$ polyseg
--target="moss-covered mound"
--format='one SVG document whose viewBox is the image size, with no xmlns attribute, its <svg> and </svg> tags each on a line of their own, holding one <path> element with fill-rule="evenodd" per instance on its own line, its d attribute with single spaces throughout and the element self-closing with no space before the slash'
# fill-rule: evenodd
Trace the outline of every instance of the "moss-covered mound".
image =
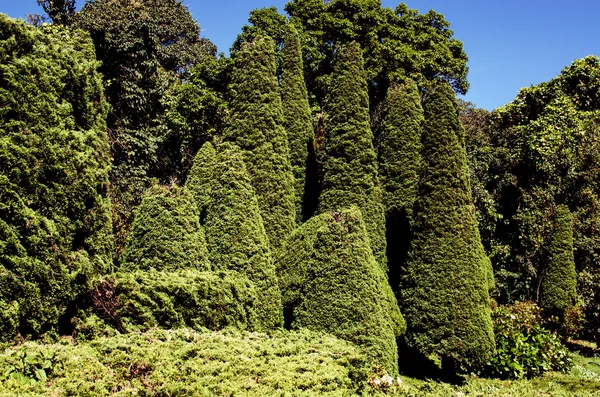
<svg viewBox="0 0 600 397">
<path fill-rule="evenodd" d="M 0 375 L 15 364 L 26 351 L 32 358 L 28 369 L 35 367 L 36 357 L 50 357 L 49 381 L 30 384 L 15 379 L 0 383 L 0 396 L 178 396 L 297 396 L 354 396 L 360 394 L 367 388 L 364 356 L 353 345 L 330 336 L 304 330 L 297 332 L 279 331 L 269 336 L 259 333 L 250 333 L 230 330 L 218 332 L 196 332 L 186 329 L 175 331 L 155 330 L 145 333 L 135 333 L 73 344 L 67 340 L 51 345 L 42 345 L 30 342 L 6 350 L 0 357 Z"/>
<path fill-rule="evenodd" d="M 127 273 L 117 273 L 108 277 L 97 286 L 98 297 L 105 296 L 106 281 L 111 285 L 117 299 L 116 306 L 117 316 L 125 330 L 138 328 L 147 329 L 155 327 L 174 328 L 188 327 L 198 330 L 204 328 L 216 330 L 231 326 L 241 329 L 255 329 L 257 321 L 254 309 L 257 305 L 257 295 L 253 284 L 244 275 L 233 272 L 201 272 L 194 270 L 184 270 L 176 272 L 160 272 L 150 270 Z M 98 313 L 105 318 L 111 313 Z M 103 306 L 96 304 L 97 309 Z"/>
<path fill-rule="evenodd" d="M 327 332 L 362 346 L 372 361 L 383 365 L 391 372 L 397 372 L 397 349 L 393 322 L 401 322 L 404 329 L 404 322 L 394 301 L 395 310 L 390 313 L 390 304 L 385 298 L 387 278 L 374 257 L 370 245 L 370 241 L 359 210 L 354 206 L 352 209 L 325 213 L 310 219 L 290 236 L 277 263 L 287 323 L 293 328 L 305 328 Z"/>
<path fill-rule="evenodd" d="M 199 223 L 199 217 L 198 208 L 192 196 L 186 189 L 175 186 L 165 187 L 155 185 L 148 189 L 136 211 L 131 233 L 128 238 L 126 247 L 121 257 L 121 268 L 129 270 L 147 270 L 152 268 L 158 270 L 170 270 L 188 269 L 209 270 L 209 265 L 204 232 Z"/>
<path fill-rule="evenodd" d="M 69 309 L 88 288 L 91 277 L 110 268 L 113 252 L 111 210 L 107 192 L 110 166 L 109 146 L 106 131 L 106 116 L 107 108 L 93 45 L 87 36 L 55 26 L 34 27 L 0 14 L 0 340 L 13 338 L 18 332 L 22 335 L 36 335 L 57 326 L 61 317 L 65 319 L 73 312 Z"/>
</svg>

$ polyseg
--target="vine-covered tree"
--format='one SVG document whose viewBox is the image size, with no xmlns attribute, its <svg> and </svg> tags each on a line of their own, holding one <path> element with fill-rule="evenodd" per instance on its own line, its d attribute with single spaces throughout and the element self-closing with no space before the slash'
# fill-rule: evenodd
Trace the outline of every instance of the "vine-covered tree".
<svg viewBox="0 0 600 397">
<path fill-rule="evenodd" d="M 304 79 L 302 56 L 298 34 L 294 25 L 290 22 L 287 29 L 283 54 L 282 98 L 284 115 L 284 126 L 287 133 L 290 151 L 290 158 L 295 181 L 295 194 L 296 218 L 297 222 L 308 219 L 314 210 L 314 183 L 314 175 L 307 174 L 307 170 L 313 169 L 309 163 L 313 157 L 308 155 L 314 151 L 314 132 L 306 87 Z"/>
<path fill-rule="evenodd" d="M 100 71 L 104 77 L 106 94 L 111 107 L 107 122 L 111 134 L 113 165 L 111 194 L 113 203 L 117 250 L 122 250 L 132 219 L 132 209 L 138 204 L 152 177 L 158 177 L 164 184 L 168 182 L 173 173 L 162 166 L 178 162 L 159 158 L 166 140 L 171 138 L 164 121 L 164 117 L 169 89 L 178 80 L 177 76 L 186 75 L 194 64 L 214 55 L 216 48 L 209 41 L 199 38 L 199 27 L 186 7 L 178 0 L 143 0 L 134 2 L 127 0 L 95 0 L 86 3 L 73 19 L 73 26 L 89 31 L 95 46 L 98 59 L 102 62 Z"/>
<path fill-rule="evenodd" d="M 0 14 L 0 143 L 0 278 L 0 339 L 4 340 L 19 335 L 36 335 L 58 327 L 61 318 L 68 324 L 76 303 L 87 293 L 91 278 L 109 270 L 112 265 L 113 246 L 110 202 L 108 198 L 110 155 L 106 126 L 107 106 L 92 42 L 85 35 L 54 25 L 35 28 Z"/>
<path fill-rule="evenodd" d="M 418 88 L 414 82 L 410 81 L 403 85 L 395 85 L 389 88 L 385 104 L 380 136 L 379 155 L 379 175 L 383 193 L 383 202 L 386 213 L 386 228 L 388 265 L 390 270 L 390 282 L 397 295 L 400 288 L 400 275 L 404 267 L 411 239 L 411 226 L 414 202 L 416 198 L 419 179 L 419 171 L 421 163 L 421 132 L 424 119 Z"/>
<path fill-rule="evenodd" d="M 293 328 L 304 328 L 331 333 L 341 338 L 357 343 L 365 350 L 374 364 L 383 364 L 390 373 L 398 372 L 398 354 L 393 323 L 399 319 L 401 323 L 400 335 L 405 329 L 405 324 L 396 304 L 392 314 L 385 299 L 387 277 L 373 256 L 368 235 L 363 222 L 361 212 L 356 206 L 348 209 L 323 213 L 308 220 L 290 236 L 278 259 L 277 264 L 282 293 L 287 325 Z"/>
<path fill-rule="evenodd" d="M 252 184 L 256 192 L 261 215 L 271 246 L 276 250 L 294 228 L 296 211 L 294 205 L 294 178 L 291 166 L 287 135 L 283 125 L 283 111 L 277 78 L 275 72 L 275 54 L 274 45 L 271 39 L 259 37 L 254 41 L 245 43 L 235 57 L 231 91 L 232 99 L 228 127 L 225 132 L 225 138 L 241 148 Z"/>
<path fill-rule="evenodd" d="M 448 84 L 442 83 L 430 92 L 424 106 L 425 122 L 422 138 L 422 155 L 423 165 L 414 215 L 414 235 L 402 289 L 402 309 L 407 321 L 407 343 L 426 356 L 434 356 L 441 360 L 442 366 L 451 371 L 458 369 L 458 365 L 482 365 L 492 357 L 495 347 L 488 288 L 487 269 L 488 263 L 480 239 L 474 206 L 472 202 L 462 130 L 458 117 L 458 107 L 454 93 Z"/>
<path fill-rule="evenodd" d="M 549 253 L 548 261 L 542 279 L 540 293 L 540 306 L 550 313 L 561 315 L 565 309 L 575 304 L 577 299 L 577 293 L 576 289 L 577 281 L 577 277 L 573 252 L 573 219 L 568 207 L 564 205 L 558 205 L 556 211 L 553 235 L 548 249 Z"/>
<path fill-rule="evenodd" d="M 224 143 L 218 149 L 211 186 L 211 198 L 206 211 L 205 228 L 210 261 L 215 270 L 232 270 L 246 275 L 256 286 L 259 302 L 256 311 L 260 330 L 279 328 L 283 323 L 283 313 L 281 303 L 281 296 L 277 280 L 273 259 L 259 209 L 257 196 L 250 180 L 245 164 L 244 157 L 240 149 L 230 143 Z"/>
</svg>

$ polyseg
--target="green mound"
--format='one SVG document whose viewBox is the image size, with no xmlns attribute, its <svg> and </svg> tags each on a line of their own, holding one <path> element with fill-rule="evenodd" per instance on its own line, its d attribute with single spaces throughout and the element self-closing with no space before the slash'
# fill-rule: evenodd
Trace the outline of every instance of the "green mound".
<svg viewBox="0 0 600 397">
<path fill-rule="evenodd" d="M 157 330 L 99 339 L 74 345 L 66 339 L 57 344 L 45 345 L 30 342 L 6 350 L 0 357 L 0 369 L 2 373 L 19 359 L 19 354 L 25 352 L 32 357 L 50 357 L 51 367 L 47 372 L 51 375 L 47 381 L 30 384 L 13 379 L 0 383 L 1 396 L 194 396 L 267 396 L 282 395 L 349 396 L 361 394 L 367 382 L 363 355 L 352 345 L 333 337 L 307 331 L 294 332 L 280 331 L 270 335 L 229 330 L 218 332 L 197 332 L 184 329 L 176 331 Z"/>
<path fill-rule="evenodd" d="M 396 303 L 387 301 L 386 289 L 387 277 L 375 259 L 371 249 L 370 242 L 361 214 L 356 206 L 351 209 L 326 213 L 313 217 L 293 233 L 284 246 L 283 253 L 277 262 L 287 324 L 293 328 L 305 328 L 327 332 L 360 345 L 373 362 L 384 365 L 390 372 L 396 372 L 398 357 L 395 337 L 404 331 L 405 324 Z M 395 324 L 401 324 L 396 331 Z"/>
<path fill-rule="evenodd" d="M 151 270 L 116 274 L 108 277 L 106 281 L 112 285 L 118 298 L 117 307 L 118 315 L 125 329 L 138 328 L 147 329 L 152 327 L 175 328 L 189 327 L 197 330 L 204 328 L 215 330 L 230 326 L 242 329 L 255 329 L 257 320 L 253 309 L 257 306 L 257 295 L 253 284 L 243 275 L 236 272 L 201 272 L 193 270 L 184 270 L 176 272 L 159 272 Z M 110 313 L 100 313 L 106 315 Z"/>
</svg>

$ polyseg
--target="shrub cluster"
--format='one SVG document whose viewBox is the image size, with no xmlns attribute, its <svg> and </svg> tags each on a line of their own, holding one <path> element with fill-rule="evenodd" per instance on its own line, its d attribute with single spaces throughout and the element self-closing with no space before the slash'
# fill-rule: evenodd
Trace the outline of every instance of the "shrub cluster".
<svg viewBox="0 0 600 397">
<path fill-rule="evenodd" d="M 511 305 L 497 307 L 492 314 L 496 339 L 496 353 L 490 362 L 485 372 L 489 376 L 505 378 L 515 378 L 532 377 L 550 371 L 561 371 L 566 372 L 571 366 L 571 361 L 566 348 L 561 342 L 559 337 L 545 328 L 541 309 L 533 302 L 521 302 Z"/>
</svg>

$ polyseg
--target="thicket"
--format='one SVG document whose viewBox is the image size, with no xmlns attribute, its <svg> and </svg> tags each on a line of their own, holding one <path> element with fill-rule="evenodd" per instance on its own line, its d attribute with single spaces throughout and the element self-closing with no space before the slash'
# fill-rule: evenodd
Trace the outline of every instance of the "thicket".
<svg viewBox="0 0 600 397">
<path fill-rule="evenodd" d="M 374 258 L 360 210 L 356 206 L 349 209 L 327 212 L 312 218 L 295 231 L 286 242 L 277 263 L 287 325 L 294 329 L 306 328 L 316 331 L 323 331 L 353 342 L 361 346 L 373 364 L 383 365 L 391 373 L 397 373 L 398 352 L 395 338 L 404 332 L 405 324 L 395 300 L 392 307 L 387 300 L 389 287 L 386 275 Z"/>
<path fill-rule="evenodd" d="M 110 202 L 108 196 L 110 156 L 106 127 L 107 108 L 93 45 L 87 36 L 79 31 L 70 31 L 57 26 L 47 26 L 38 29 L 0 14 L 0 339 L 9 340 L 18 335 L 36 335 L 58 327 L 73 309 L 74 304 L 88 291 L 91 277 L 111 269 L 113 250 Z"/>
<path fill-rule="evenodd" d="M 459 369 L 463 365 L 481 365 L 488 361 L 494 353 L 494 337 L 491 317 L 485 254 L 480 239 L 474 207 L 472 203 L 465 149 L 463 145 L 463 131 L 458 118 L 458 106 L 453 92 L 449 85 L 442 83 L 429 93 L 424 105 L 425 121 L 422 138 L 422 156 L 423 166 L 414 213 L 414 237 L 401 292 L 402 310 L 408 325 L 406 338 L 409 345 L 424 355 L 440 361 L 446 369 Z"/>
</svg>

